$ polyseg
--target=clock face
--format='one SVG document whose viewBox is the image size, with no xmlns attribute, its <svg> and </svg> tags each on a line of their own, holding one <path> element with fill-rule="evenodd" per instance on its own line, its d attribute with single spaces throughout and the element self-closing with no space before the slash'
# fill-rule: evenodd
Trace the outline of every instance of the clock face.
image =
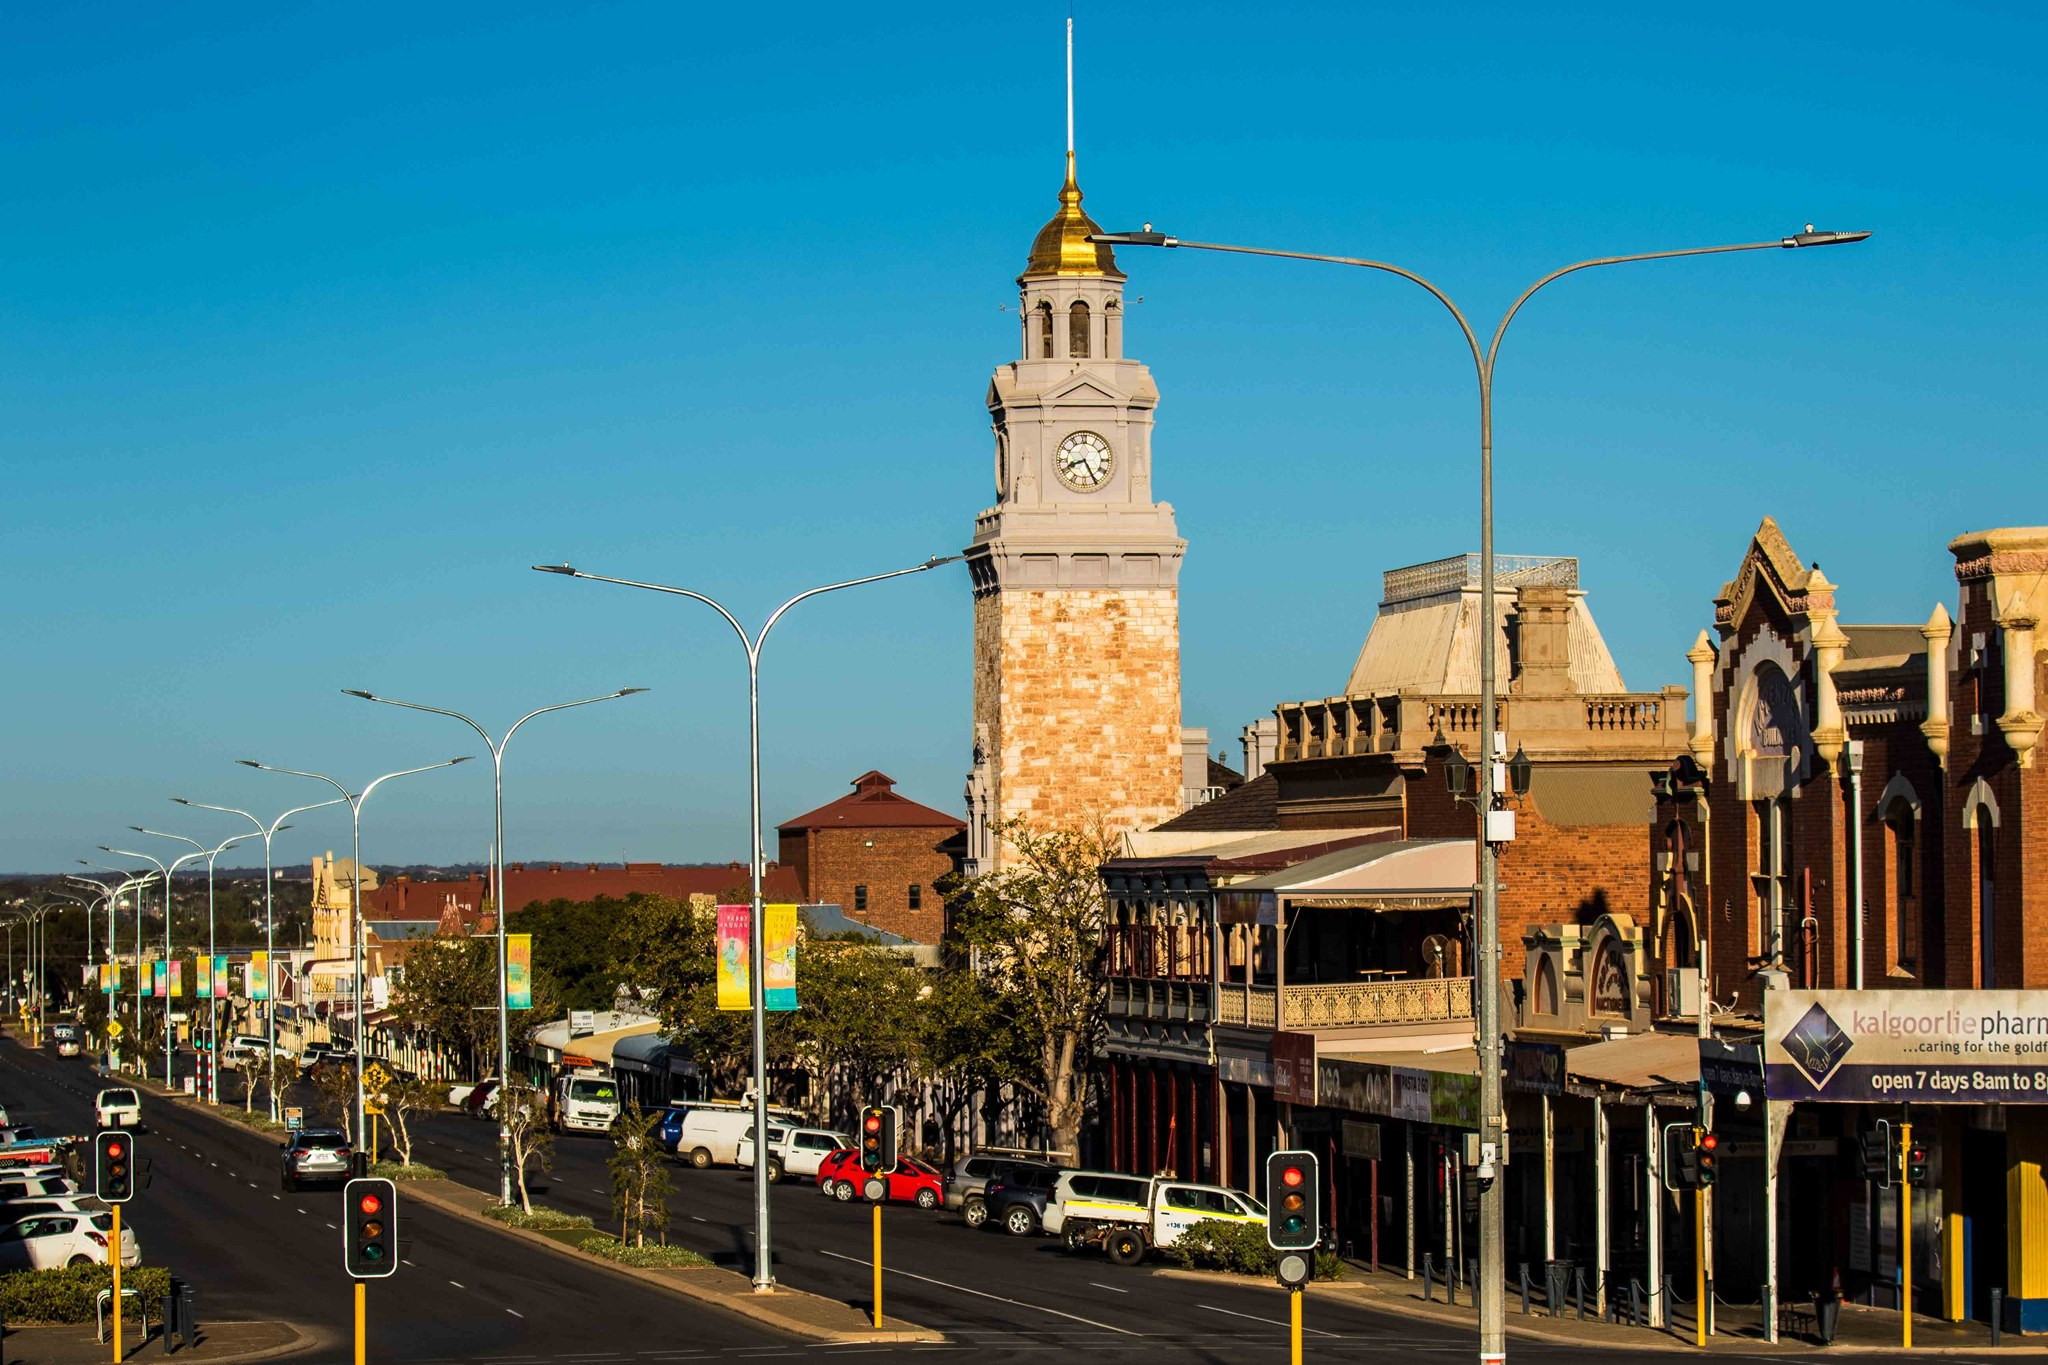
<svg viewBox="0 0 2048 1365">
<path fill-rule="evenodd" d="M 1091 432 L 1074 432 L 1062 442 L 1056 454 L 1056 470 L 1061 480 L 1069 486 L 1083 491 L 1099 488 L 1107 482 L 1112 472 L 1113 460 L 1109 446 L 1103 438 Z"/>
</svg>

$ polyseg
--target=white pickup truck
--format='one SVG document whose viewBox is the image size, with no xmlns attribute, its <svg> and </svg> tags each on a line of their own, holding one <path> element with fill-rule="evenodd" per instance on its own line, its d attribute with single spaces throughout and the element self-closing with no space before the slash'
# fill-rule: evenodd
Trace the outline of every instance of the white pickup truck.
<svg viewBox="0 0 2048 1365">
<path fill-rule="evenodd" d="M 1267 1208 L 1253 1196 L 1229 1188 L 1154 1177 L 1143 1207 L 1109 1199 L 1070 1202 L 1063 1214 L 1061 1231 L 1071 1248 L 1100 1247 L 1116 1265 L 1138 1265 L 1152 1250 L 1170 1248 L 1193 1224 L 1205 1220 L 1265 1224 Z"/>
<path fill-rule="evenodd" d="M 816 1177 L 826 1157 L 835 1151 L 851 1149 L 854 1144 L 847 1134 L 821 1129 L 785 1127 L 771 1123 L 769 1130 L 769 1180 L 778 1182 L 786 1175 Z M 736 1147 L 736 1164 L 744 1169 L 755 1164 L 753 1129 L 749 1124 Z"/>
</svg>

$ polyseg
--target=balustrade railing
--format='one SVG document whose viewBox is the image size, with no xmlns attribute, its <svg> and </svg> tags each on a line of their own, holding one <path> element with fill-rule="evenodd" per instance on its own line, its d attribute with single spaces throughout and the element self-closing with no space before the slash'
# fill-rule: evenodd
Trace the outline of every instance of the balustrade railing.
<svg viewBox="0 0 2048 1365">
<path fill-rule="evenodd" d="M 1473 981 L 1469 976 L 1377 982 L 1289 985 L 1277 1010 L 1274 987 L 1224 983 L 1218 987 L 1216 1022 L 1252 1028 L 1316 1029 L 1396 1023 L 1435 1022 L 1473 1018 Z"/>
</svg>

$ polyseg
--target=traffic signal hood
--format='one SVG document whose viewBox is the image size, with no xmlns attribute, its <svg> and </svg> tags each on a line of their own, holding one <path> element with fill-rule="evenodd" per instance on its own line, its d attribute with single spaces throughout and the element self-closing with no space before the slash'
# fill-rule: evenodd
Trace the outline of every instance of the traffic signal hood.
<svg viewBox="0 0 2048 1365">
<path fill-rule="evenodd" d="M 119 1130 L 96 1133 L 94 1149 L 94 1193 L 103 1201 L 112 1204 L 130 1201 L 134 1196 L 135 1140 L 132 1134 Z"/>
<path fill-rule="evenodd" d="M 1306 1152 L 1274 1152 L 1267 1159 L 1268 1243 L 1276 1251 L 1311 1250 L 1321 1241 L 1319 1164 L 1314 1154 Z"/>
<path fill-rule="evenodd" d="M 1906 1177 L 1909 1183 L 1915 1186 L 1925 1186 L 1929 1181 L 1930 1175 L 1929 1152 L 1924 1145 L 1916 1143 L 1909 1148 L 1906 1155 Z"/>
<path fill-rule="evenodd" d="M 1697 1177 L 1699 1186 L 1704 1188 L 1714 1186 L 1718 1173 L 1717 1166 L 1719 1139 L 1713 1132 L 1696 1130 L 1698 1134 L 1697 1165 Z"/>
<path fill-rule="evenodd" d="M 389 1179 L 359 1178 L 348 1181 L 344 1193 L 345 1228 L 345 1267 L 349 1275 L 359 1279 L 389 1276 L 395 1272 L 397 1260 L 395 1185 Z"/>
<path fill-rule="evenodd" d="M 872 1176 L 878 1176 L 894 1170 L 898 1162 L 898 1113 L 893 1107 L 873 1106 L 863 1110 L 860 1144 L 860 1162 L 863 1172 Z"/>
</svg>

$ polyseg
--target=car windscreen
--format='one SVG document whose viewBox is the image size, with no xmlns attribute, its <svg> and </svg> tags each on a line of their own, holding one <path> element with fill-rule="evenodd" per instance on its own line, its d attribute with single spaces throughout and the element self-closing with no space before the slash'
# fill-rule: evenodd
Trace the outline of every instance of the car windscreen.
<svg viewBox="0 0 2048 1365">
<path fill-rule="evenodd" d="M 573 1100 L 592 1101 L 615 1101 L 617 1094 L 614 1082 L 597 1080 L 576 1080 L 571 1082 L 569 1089 L 569 1098 Z"/>
<path fill-rule="evenodd" d="M 126 1089 L 111 1089 L 101 1094 L 100 1103 L 104 1106 L 132 1106 L 138 1103 L 135 1091 Z"/>
</svg>

